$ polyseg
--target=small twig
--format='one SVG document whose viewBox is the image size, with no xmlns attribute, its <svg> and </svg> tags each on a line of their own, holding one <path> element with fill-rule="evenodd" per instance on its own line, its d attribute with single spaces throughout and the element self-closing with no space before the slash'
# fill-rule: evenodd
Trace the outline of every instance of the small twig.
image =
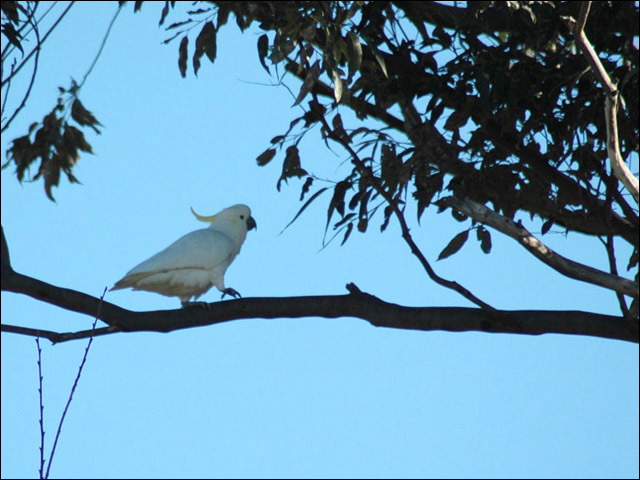
<svg viewBox="0 0 640 480">
<path fill-rule="evenodd" d="M 5 89 L 2 93 L 3 101 L 2 99 L 2 104 L 0 108 L 0 112 L 2 113 L 2 116 L 4 116 L 4 112 L 6 108 L 8 101 L 9 95 L 11 88 L 11 82 L 8 82 L 6 86 L 7 87 L 1 87 Z M 11 67 L 12 72 L 15 67 L 15 61 L 14 61 L 11 66 Z M 1 69 L 4 70 L 4 68 Z"/>
<path fill-rule="evenodd" d="M 6 79 L 2 79 L 1 86 L 4 86 L 8 82 L 27 64 L 30 59 L 36 52 L 39 48 L 34 48 L 25 58 L 21 63 Z M 43 37 L 41 42 L 37 47 L 41 48 L 44 43 L 53 31 L 66 15 L 75 2 L 76 1 L 71 1 L 70 3 L 53 25 L 49 30 Z"/>
<path fill-rule="evenodd" d="M 52 331 L 18 326 L 7 324 L 1 324 L 1 332 L 15 333 L 28 336 L 46 338 L 54 344 L 68 341 L 105 335 L 121 332 L 122 330 L 115 326 L 104 327 L 96 329 L 85 330 L 76 332 L 61 333 Z"/>
<path fill-rule="evenodd" d="M 606 237 L 606 242 L 602 241 L 606 249 L 609 263 L 610 269 L 611 274 L 618 276 L 618 272 L 616 259 L 615 254 L 614 238 L 611 234 Z M 625 318 L 629 318 L 629 311 L 624 295 L 618 292 L 615 292 L 617 298 L 619 303 L 620 307 L 622 313 Z"/>
<path fill-rule="evenodd" d="M 577 31 L 584 31 L 586 24 L 587 19 L 591 8 L 591 1 L 582 1 L 581 7 L 578 20 L 575 27 Z"/>
<path fill-rule="evenodd" d="M 591 2 L 582 2 L 581 8 L 578 21 L 570 17 L 563 17 L 563 19 L 576 38 L 579 47 L 598 79 L 603 85 L 607 91 L 612 92 L 616 89 L 598 56 L 587 37 L 584 28 L 586 24 L 587 18 L 590 8 Z"/>
<path fill-rule="evenodd" d="M 98 51 L 92 63 L 77 88 L 79 90 L 85 83 L 88 77 L 92 71 L 101 55 L 104 48 L 112 28 L 120 12 L 123 11 L 124 1 L 118 8 L 111 21 L 108 27 L 100 46 Z"/>
<path fill-rule="evenodd" d="M 32 20 L 37 43 L 34 49 L 36 51 L 33 69 L 30 81 L 28 87 L 20 104 L 15 110 L 11 116 L 1 128 L 2 133 L 8 128 L 19 113 L 26 105 L 28 99 L 35 82 L 39 61 L 41 42 L 37 22 L 33 21 L 32 15 L 29 19 L 30 23 Z M 11 84 L 8 84 L 5 94 L 8 99 L 8 89 Z M 4 104 L 3 106 L 3 113 L 4 111 Z"/>
<path fill-rule="evenodd" d="M 78 384 L 80 378 L 91 346 L 93 341 L 93 336 L 91 336 L 87 344 L 84 354 L 71 390 L 60 420 L 51 452 L 48 464 L 45 478 L 49 478 L 49 475 L 56 448 L 64 421 Z M 99 318 L 102 305 L 102 301 L 107 290 L 106 286 L 101 297 L 93 324 L 92 329 L 95 329 Z"/>
<path fill-rule="evenodd" d="M 42 365 L 42 356 L 41 358 L 42 351 L 40 346 L 39 337 L 36 337 L 35 341 L 36 341 L 38 355 L 37 360 L 39 384 L 38 382 L 39 402 L 39 408 L 40 410 L 39 414 L 40 436 L 40 455 L 39 476 L 40 480 L 44 478 L 44 463 L 45 465 L 44 451 L 45 438 L 44 421 L 43 386 Z"/>
<path fill-rule="evenodd" d="M 31 22 L 34 19 L 39 6 L 43 2 L 31 2 L 32 6 L 27 1 L 26 10 L 26 17 L 22 24 L 17 31 L 21 39 L 25 39 L 32 31 L 28 28 L 32 25 Z M 5 47 L 1 54 L 2 62 L 6 61 L 9 57 L 18 47 L 12 43 L 8 43 Z M 52 2 L 52 4 L 38 22 L 41 22 L 46 15 L 53 7 L 58 2 Z M 22 52 L 23 56 L 24 52 Z"/>
</svg>

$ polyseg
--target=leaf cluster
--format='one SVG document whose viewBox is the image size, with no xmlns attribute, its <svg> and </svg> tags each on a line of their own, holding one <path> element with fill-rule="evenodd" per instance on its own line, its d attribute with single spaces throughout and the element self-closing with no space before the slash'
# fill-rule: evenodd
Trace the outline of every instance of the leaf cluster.
<svg viewBox="0 0 640 480">
<path fill-rule="evenodd" d="M 61 173 L 65 174 L 71 183 L 80 183 L 73 173 L 73 169 L 80 157 L 80 152 L 93 153 L 92 147 L 87 141 L 82 131 L 69 121 L 73 120 L 79 127 L 89 127 L 99 134 L 101 124 L 91 112 L 87 110 L 77 96 L 77 85 L 73 81 L 71 87 L 67 89 L 59 87 L 60 95 L 54 108 L 44 116 L 40 122 L 34 122 L 29 128 L 28 133 L 13 140 L 7 151 L 7 161 L 2 165 L 3 170 L 13 163 L 18 180 L 22 182 L 33 164 L 39 160 L 36 173 L 31 180 L 35 181 L 42 178 L 46 194 L 54 202 L 52 191 L 53 186 L 58 186 Z"/>
<path fill-rule="evenodd" d="M 2 18 L 1 27 L 1 34 L 7 42 L 20 50 L 24 55 L 24 50 L 22 46 L 23 34 L 20 33 L 21 27 L 30 15 L 26 7 L 19 2 L 15 1 L 3 1 L 1 7 Z"/>
</svg>

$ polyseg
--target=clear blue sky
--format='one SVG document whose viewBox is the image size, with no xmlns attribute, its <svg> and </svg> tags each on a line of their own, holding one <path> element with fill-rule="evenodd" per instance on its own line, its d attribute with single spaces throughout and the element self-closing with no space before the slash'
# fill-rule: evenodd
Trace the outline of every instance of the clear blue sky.
<svg viewBox="0 0 640 480">
<path fill-rule="evenodd" d="M 376 328 L 358 319 L 307 319 L 245 320 L 167 334 L 145 333 L 120 334 L 96 339 L 67 418 L 51 472 L 52 478 L 223 477 L 443 477 L 638 478 L 638 346 L 625 342 L 557 335 L 535 337 L 473 333 L 418 332 Z M 198 77 L 179 78 L 176 44 L 160 45 L 165 36 L 157 27 L 161 6 L 149 3 L 135 16 L 130 3 L 117 21 L 102 56 L 83 89 L 81 99 L 105 126 L 102 136 L 87 133 L 96 155 L 83 155 L 75 173 L 83 185 L 69 185 L 65 179 L 54 192 L 57 204 L 45 199 L 41 182 L 18 184 L 10 168 L 2 171 L 2 220 L 15 270 L 56 285 L 98 296 L 129 269 L 189 231 L 203 227 L 189 214 L 190 205 L 205 216 L 237 202 L 249 204 L 260 229 L 250 232 L 241 253 L 227 273 L 226 282 L 246 297 L 342 294 L 348 281 L 386 301 L 415 306 L 469 306 L 464 299 L 430 282 L 401 239 L 395 223 L 382 235 L 374 222 L 366 235 L 354 233 L 345 247 L 335 243 L 321 251 L 327 199 L 311 207 L 291 228 L 279 234 L 297 211 L 301 184 L 294 180 L 276 192 L 280 161 L 260 169 L 254 160 L 298 113 L 286 88 L 275 87 L 258 62 L 255 29 L 242 34 L 231 24 L 220 33 L 217 63 L 204 62 Z M 617 314 L 616 298 L 608 291 L 566 279 L 533 259 L 515 243 L 494 233 L 492 254 L 486 257 L 471 240 L 458 255 L 435 264 L 441 276 L 459 281 L 493 306 L 508 309 L 571 309 Z M 52 108 L 58 85 L 68 86 L 71 76 L 79 80 L 92 62 L 115 7 L 115 2 L 79 2 L 48 42 L 41 58 L 38 79 L 27 107 L 2 140 L 3 163 L 9 140 L 25 133 L 30 124 Z M 35 339 L 2 333 L 2 478 L 37 477 L 39 436 Z M 46 439 L 48 449 L 86 344 L 85 340 L 52 346 L 43 340 Z M 61 331 L 89 329 L 93 320 L 19 295 L 2 293 L 2 322 Z M 431 261 L 464 225 L 429 211 L 419 226 L 412 221 L 414 236 Z M 571 259 L 606 268 L 600 244 L 579 235 L 548 234 L 544 240 Z M 337 179 L 345 156 L 336 148 L 332 154 L 313 133 L 302 145 L 303 168 Z M 140 311 L 177 308 L 179 301 L 149 292 L 111 291 L 105 299 L 123 307 Z M 214 289 L 200 299 L 217 302 L 219 295 Z"/>
</svg>

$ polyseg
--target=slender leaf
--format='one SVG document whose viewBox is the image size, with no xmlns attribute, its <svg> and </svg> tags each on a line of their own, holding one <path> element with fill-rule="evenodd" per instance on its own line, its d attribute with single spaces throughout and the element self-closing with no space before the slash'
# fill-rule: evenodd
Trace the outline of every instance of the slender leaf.
<svg viewBox="0 0 640 480">
<path fill-rule="evenodd" d="M 466 230 L 456 235 L 442 251 L 439 256 L 437 260 L 441 260 L 446 258 L 458 252 L 462 247 L 468 238 L 469 231 Z"/>
<path fill-rule="evenodd" d="M 185 25 L 190 23 L 194 21 L 192 19 L 188 19 L 188 20 L 177 22 L 172 24 L 165 29 L 167 30 L 174 29 Z"/>
<path fill-rule="evenodd" d="M 313 65 L 313 66 L 308 69 L 307 74 L 296 99 L 292 106 L 297 106 L 312 89 L 319 75 L 320 71 L 320 62 L 318 59 Z"/>
<path fill-rule="evenodd" d="M 215 61 L 217 47 L 216 42 L 216 31 L 213 23 L 210 21 L 205 23 L 196 40 L 195 49 L 193 56 L 193 65 L 194 73 L 197 74 L 201 64 L 200 59 L 206 54 L 209 59 L 212 63 Z"/>
<path fill-rule="evenodd" d="M 186 77 L 187 66 L 188 48 L 188 38 L 186 34 L 182 39 L 180 43 L 179 50 L 179 55 L 178 64 L 181 76 L 184 78 Z"/>
<path fill-rule="evenodd" d="M 159 26 L 162 26 L 169 12 L 169 7 L 170 3 L 169 1 L 165 1 L 165 4 L 163 8 L 161 13 L 161 17 L 159 22 Z"/>
<path fill-rule="evenodd" d="M 377 49 L 373 48 L 372 48 L 374 56 L 380 67 L 385 77 L 388 78 L 387 68 L 386 67 L 386 63 L 383 56 L 382 55 Z"/>
<path fill-rule="evenodd" d="M 265 57 L 266 59 L 268 55 L 269 40 L 267 34 L 262 34 L 259 38 L 257 43 L 259 59 L 261 64 L 266 71 L 270 74 L 270 71 L 265 61 Z"/>
<path fill-rule="evenodd" d="M 353 77 L 360 69 L 362 62 L 362 46 L 359 38 L 357 34 L 352 31 L 350 31 L 348 35 L 349 37 L 349 41 L 347 45 L 347 53 L 349 68 L 349 79 L 353 78 Z"/>
<path fill-rule="evenodd" d="M 330 187 L 323 187 L 314 193 L 305 203 L 296 214 L 292 220 L 286 225 L 280 233 L 284 232 L 290 225 L 292 225 L 303 212 L 312 202 Z"/>
<path fill-rule="evenodd" d="M 340 103 L 340 101 L 342 97 L 343 89 L 343 84 L 342 79 L 341 79 L 337 70 L 333 70 L 332 74 L 334 85 L 334 96 L 336 103 Z"/>
<path fill-rule="evenodd" d="M 349 223 L 346 227 L 346 229 L 345 234 L 341 243 L 341 246 L 344 245 L 347 240 L 351 234 L 351 233 L 353 230 L 353 223 Z"/>
<path fill-rule="evenodd" d="M 274 157 L 276 153 L 276 149 L 274 148 L 270 148 L 265 151 L 256 158 L 257 162 L 259 166 L 264 166 L 268 164 Z"/>
<path fill-rule="evenodd" d="M 541 228 L 541 234 L 543 235 L 547 233 L 551 228 L 553 226 L 554 222 L 553 220 L 548 220 L 544 222 Z"/>
</svg>

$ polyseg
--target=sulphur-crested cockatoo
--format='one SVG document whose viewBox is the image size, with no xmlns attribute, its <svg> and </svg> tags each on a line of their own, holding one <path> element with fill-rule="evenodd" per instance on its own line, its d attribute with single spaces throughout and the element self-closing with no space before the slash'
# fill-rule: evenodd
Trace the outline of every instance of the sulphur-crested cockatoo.
<svg viewBox="0 0 640 480">
<path fill-rule="evenodd" d="M 256 223 L 247 205 L 234 205 L 212 216 L 206 217 L 198 215 L 192 208 L 192 213 L 198 220 L 210 223 L 209 227 L 188 233 L 166 248 L 133 268 L 120 280 L 115 284 L 111 290 L 121 289 L 130 287 L 134 290 L 144 290 L 168 296 L 180 297 L 183 307 L 187 305 L 192 297 L 196 298 L 208 291 L 213 286 L 217 287 L 224 295 L 228 294 L 234 297 L 240 297 L 238 291 L 224 286 L 224 275 L 227 269 L 239 252 L 249 230 L 256 228 Z"/>
</svg>

